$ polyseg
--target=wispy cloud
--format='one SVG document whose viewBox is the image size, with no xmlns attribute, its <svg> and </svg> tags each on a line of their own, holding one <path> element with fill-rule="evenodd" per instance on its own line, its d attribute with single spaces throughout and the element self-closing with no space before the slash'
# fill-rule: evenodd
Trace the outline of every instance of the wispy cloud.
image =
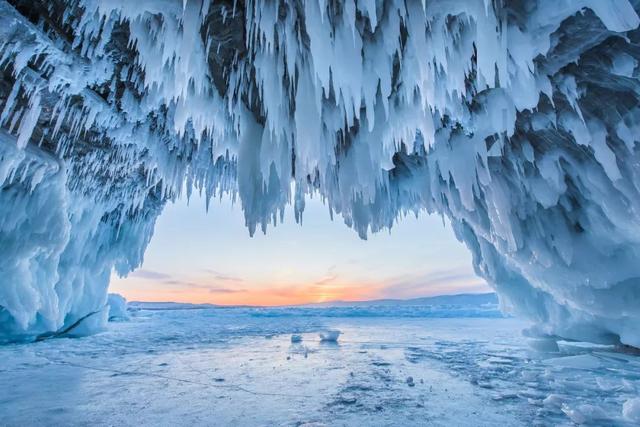
<svg viewBox="0 0 640 427">
<path fill-rule="evenodd" d="M 173 277 L 168 274 L 156 271 L 140 269 L 133 272 L 129 274 L 129 277 L 134 277 L 149 280 L 155 280 L 160 281 L 169 280 Z"/>
<path fill-rule="evenodd" d="M 160 286 L 173 288 L 177 292 L 186 289 L 199 289 L 204 290 L 210 293 L 219 294 L 226 294 L 246 292 L 246 289 L 238 289 L 222 286 L 218 283 L 210 283 L 191 280 L 183 280 L 166 273 L 150 270 L 141 269 L 133 272 L 128 276 L 150 281 Z M 228 282 L 242 282 L 242 279 L 216 274 L 214 276 L 215 281 Z"/>
<path fill-rule="evenodd" d="M 313 282 L 313 285 L 321 286 L 335 282 L 339 277 L 340 276 L 336 273 L 337 265 L 333 264 L 327 269 L 326 274 L 322 277 Z"/>
<path fill-rule="evenodd" d="M 213 276 L 216 280 L 230 282 L 244 282 L 244 279 L 243 279 L 239 277 L 227 275 L 216 271 L 211 269 L 203 269 L 203 271 Z"/>
<path fill-rule="evenodd" d="M 312 283 L 315 285 L 323 285 L 328 284 L 334 281 L 338 278 L 338 275 L 336 274 L 331 274 L 333 275 L 328 275 L 323 277 L 320 279 Z"/>
<path fill-rule="evenodd" d="M 243 289 L 218 288 L 207 288 L 208 292 L 216 294 L 227 294 L 242 293 L 247 291 Z"/>
<path fill-rule="evenodd" d="M 381 287 L 380 292 L 384 297 L 413 297 L 434 295 L 445 293 L 468 292 L 474 292 L 488 290 L 486 282 L 478 277 L 466 266 L 457 268 L 435 271 L 422 275 L 392 279 Z"/>
<path fill-rule="evenodd" d="M 237 289 L 218 286 L 217 284 L 200 283 L 193 281 L 188 281 L 173 279 L 161 281 L 161 283 L 178 287 L 182 288 L 199 289 L 205 290 L 211 293 L 224 293 L 224 294 L 245 292 L 245 289 Z"/>
</svg>

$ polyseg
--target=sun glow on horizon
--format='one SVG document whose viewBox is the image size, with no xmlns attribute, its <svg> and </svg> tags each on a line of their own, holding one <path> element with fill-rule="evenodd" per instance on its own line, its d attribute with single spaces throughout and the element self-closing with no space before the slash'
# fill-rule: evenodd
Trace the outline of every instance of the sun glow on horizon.
<svg viewBox="0 0 640 427">
<path fill-rule="evenodd" d="M 168 205 L 158 221 L 155 234 L 145 255 L 144 265 L 123 279 L 113 273 L 109 292 L 119 293 L 129 300 L 267 306 L 393 298 L 403 299 L 454 293 L 485 293 L 491 289 L 472 272 L 470 254 L 454 237 L 451 229 L 441 218 L 432 216 L 408 217 L 396 224 L 392 233 L 381 232 L 370 236 L 367 241 L 361 240 L 339 220 L 331 221 L 324 205 L 317 199 L 308 200 L 304 215 L 304 226 L 297 225 L 290 212 L 284 223 L 269 229 L 267 235 L 258 234 L 249 238 L 239 207 L 227 201 L 212 205 L 207 215 L 202 198 L 194 196 L 188 205 L 182 201 Z"/>
<path fill-rule="evenodd" d="M 179 302 L 186 303 L 208 303 L 218 305 L 228 305 L 232 306 L 241 305 L 264 306 L 296 305 L 312 303 L 320 303 L 334 301 L 358 301 L 377 298 L 374 287 L 370 288 L 366 286 L 352 287 L 335 287 L 329 291 L 321 290 L 311 284 L 310 286 L 265 288 L 257 290 L 243 290 L 222 293 L 210 292 L 204 289 L 197 290 L 189 289 L 170 289 L 133 287 L 118 291 L 129 301 Z"/>
</svg>

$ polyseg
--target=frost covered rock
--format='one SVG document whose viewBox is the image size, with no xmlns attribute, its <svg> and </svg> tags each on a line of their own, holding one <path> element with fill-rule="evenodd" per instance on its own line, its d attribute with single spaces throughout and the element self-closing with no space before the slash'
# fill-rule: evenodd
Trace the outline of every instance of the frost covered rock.
<svg viewBox="0 0 640 427">
<path fill-rule="evenodd" d="M 108 296 L 108 301 L 109 313 L 108 317 L 109 321 L 118 320 L 128 320 L 129 316 L 127 309 L 127 302 L 125 298 L 119 294 L 109 293 Z"/>
<path fill-rule="evenodd" d="M 640 346 L 640 215 L 640 106 L 638 0 L 455 0 L 435 3 L 416 0 L 303 1 L 113 0 L 0 0 L 0 248 L 0 336 L 13 338 L 62 329 L 104 305 L 111 269 L 125 275 L 139 264 L 165 201 L 200 191 L 210 198 L 226 193 L 240 199 L 250 234 L 280 220 L 285 206 L 291 204 L 301 222 L 306 198 L 315 194 L 362 236 L 389 227 L 406 214 L 435 213 L 446 215 L 473 254 L 476 271 L 497 289 L 504 308 L 534 319 L 543 334 Z"/>
</svg>

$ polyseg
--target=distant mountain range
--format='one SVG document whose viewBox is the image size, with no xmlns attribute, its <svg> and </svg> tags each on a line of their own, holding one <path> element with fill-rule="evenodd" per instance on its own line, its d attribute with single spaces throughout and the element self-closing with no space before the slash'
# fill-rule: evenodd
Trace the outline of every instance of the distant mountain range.
<svg viewBox="0 0 640 427">
<path fill-rule="evenodd" d="M 197 309 L 208 309 L 213 308 L 226 307 L 207 303 L 197 304 L 191 303 L 169 302 L 158 302 L 136 301 L 130 301 L 127 305 L 129 309 L 156 310 L 174 310 Z"/>
<path fill-rule="evenodd" d="M 407 299 L 385 299 L 358 301 L 333 301 L 318 303 L 313 303 L 291 306 L 287 307 L 325 308 L 332 307 L 387 307 L 391 306 L 412 307 L 436 306 L 443 307 L 449 306 L 454 307 L 478 307 L 497 306 L 498 300 L 496 293 L 483 293 L 479 294 L 464 294 L 444 295 Z M 206 303 L 202 304 L 169 302 L 154 302 L 132 301 L 127 304 L 131 309 L 156 310 L 200 309 L 221 308 L 230 308 L 230 306 L 224 306 Z M 232 306 L 235 307 L 250 307 L 248 306 Z"/>
<path fill-rule="evenodd" d="M 445 306 L 449 305 L 454 306 L 475 306 L 498 305 L 498 299 L 497 294 L 493 293 L 482 293 L 480 294 L 462 294 L 444 295 L 406 299 L 385 299 L 358 301 L 333 301 L 318 303 L 312 303 L 300 305 L 304 307 L 350 307 L 373 306 Z"/>
</svg>

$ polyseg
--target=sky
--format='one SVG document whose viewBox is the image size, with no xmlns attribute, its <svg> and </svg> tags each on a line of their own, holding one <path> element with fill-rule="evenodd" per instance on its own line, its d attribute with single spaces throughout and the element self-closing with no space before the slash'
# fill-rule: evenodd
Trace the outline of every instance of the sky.
<svg viewBox="0 0 640 427">
<path fill-rule="evenodd" d="M 265 236 L 260 230 L 250 238 L 240 206 L 226 199 L 212 202 L 207 214 L 204 199 L 194 196 L 189 202 L 182 200 L 168 204 L 158 220 L 142 266 L 124 278 L 113 275 L 109 291 L 121 294 L 131 301 L 167 301 L 237 305 L 287 305 L 341 300 L 348 301 L 394 298 L 404 299 L 444 294 L 489 292 L 490 288 L 472 272 L 470 253 L 455 237 L 449 224 L 438 216 L 405 217 L 389 231 L 376 233 L 363 240 L 337 216 L 331 221 L 328 210 L 317 197 L 307 201 L 302 226 L 296 223 L 291 208 L 286 212 L 284 223 L 269 227 Z"/>
</svg>

